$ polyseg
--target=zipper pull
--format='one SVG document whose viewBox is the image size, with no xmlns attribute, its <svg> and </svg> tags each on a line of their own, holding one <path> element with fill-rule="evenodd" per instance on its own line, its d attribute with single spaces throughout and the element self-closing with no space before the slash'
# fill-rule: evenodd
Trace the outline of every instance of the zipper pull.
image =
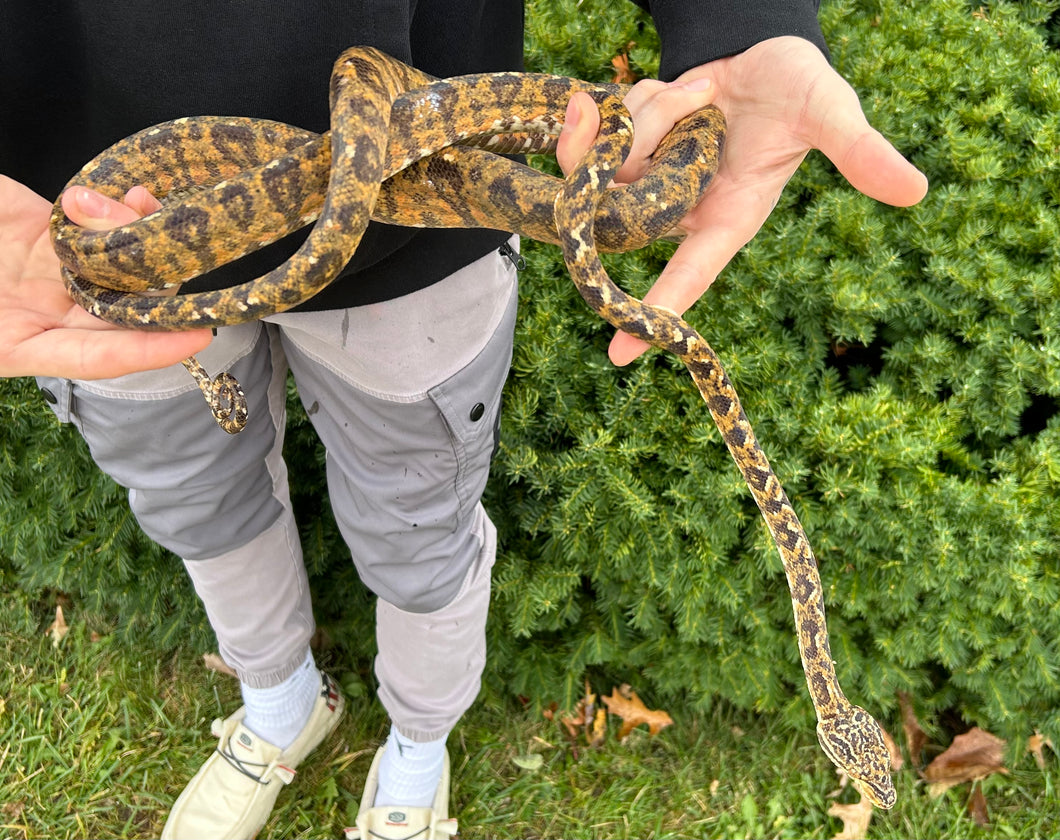
<svg viewBox="0 0 1060 840">
<path fill-rule="evenodd" d="M 517 271 L 523 271 L 526 267 L 526 262 L 524 257 L 511 246 L 510 242 L 507 241 L 499 247 L 499 253 L 510 261 Z"/>
</svg>

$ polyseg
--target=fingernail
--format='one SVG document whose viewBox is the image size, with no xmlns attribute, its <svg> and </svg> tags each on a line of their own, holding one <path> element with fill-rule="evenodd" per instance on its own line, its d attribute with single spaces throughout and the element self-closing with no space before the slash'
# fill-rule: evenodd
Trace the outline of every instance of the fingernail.
<svg viewBox="0 0 1060 840">
<path fill-rule="evenodd" d="M 702 77 L 693 80 L 686 83 L 682 84 L 682 88 L 690 92 L 702 92 L 710 89 L 712 82 L 710 78 L 706 77 Z"/>
<path fill-rule="evenodd" d="M 108 202 L 100 195 L 86 188 L 79 188 L 75 193 L 74 198 L 79 208 L 86 216 L 97 219 L 104 219 L 108 217 L 110 213 L 110 207 Z"/>
<path fill-rule="evenodd" d="M 581 111 L 573 97 L 568 103 L 566 108 L 564 120 L 564 127 L 572 129 L 577 125 L 581 118 Z"/>
</svg>

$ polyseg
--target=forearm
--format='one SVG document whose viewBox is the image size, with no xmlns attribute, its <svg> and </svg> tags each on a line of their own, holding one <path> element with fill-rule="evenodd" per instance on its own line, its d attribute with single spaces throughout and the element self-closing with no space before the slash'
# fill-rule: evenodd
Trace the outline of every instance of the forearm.
<svg viewBox="0 0 1060 840">
<path fill-rule="evenodd" d="M 813 0 L 692 0 L 634 0 L 638 5 L 650 10 L 663 45 L 659 77 L 667 82 L 689 69 L 714 60 L 742 52 L 755 44 L 774 37 L 789 35 L 801 37 L 815 44 L 827 57 L 828 53 L 817 19 L 818 2 Z"/>
</svg>

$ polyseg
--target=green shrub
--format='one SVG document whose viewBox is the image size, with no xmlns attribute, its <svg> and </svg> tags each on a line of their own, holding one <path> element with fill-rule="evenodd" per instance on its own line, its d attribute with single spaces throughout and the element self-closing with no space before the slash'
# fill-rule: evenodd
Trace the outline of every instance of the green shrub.
<svg viewBox="0 0 1060 840">
<path fill-rule="evenodd" d="M 1054 49 L 1056 2 L 975 4 L 944 0 L 916 4 L 830 0 L 821 11 L 836 67 L 856 86 L 870 120 L 930 176 L 932 188 L 925 202 L 909 211 L 883 207 L 851 190 L 819 154 L 808 158 L 764 229 L 688 316 L 719 352 L 818 553 L 840 679 L 851 698 L 895 722 L 896 691 L 910 692 L 923 715 L 950 709 L 1008 738 L 1021 738 L 1036 728 L 1060 738 L 1058 506 L 1054 503 L 1060 479 L 1060 294 L 1056 209 L 1060 193 L 1060 66 Z M 610 331 L 579 299 L 554 248 L 527 244 L 516 355 L 506 395 L 503 440 L 486 502 L 502 533 L 490 634 L 489 690 L 569 703 L 585 674 L 634 683 L 656 701 L 708 707 L 719 698 L 805 723 L 810 710 L 799 665 L 789 598 L 778 555 L 699 397 L 679 363 L 655 353 L 621 371 L 605 360 Z M 58 428 L 25 381 L 1 385 L 0 559 L 6 580 L 31 592 L 65 589 L 123 629 L 202 644 L 209 634 L 177 561 L 151 546 L 131 522 L 120 491 L 98 476 L 73 432 Z M 321 457 L 306 421 L 293 400 L 287 451 L 299 463 L 294 490 L 321 622 L 361 668 L 371 652 L 368 605 L 323 501 Z M 630 43 L 633 66 L 649 73 L 657 64 L 657 39 L 641 12 L 599 2 L 537 0 L 527 17 L 530 68 L 607 80 L 612 56 Z M 615 278 L 634 293 L 644 292 L 667 258 L 669 246 L 606 260 Z"/>
</svg>

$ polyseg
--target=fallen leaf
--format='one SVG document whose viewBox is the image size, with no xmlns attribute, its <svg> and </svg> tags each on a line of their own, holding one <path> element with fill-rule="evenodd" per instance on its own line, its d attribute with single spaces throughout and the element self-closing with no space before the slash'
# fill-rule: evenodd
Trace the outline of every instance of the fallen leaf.
<svg viewBox="0 0 1060 840">
<path fill-rule="evenodd" d="M 541 768 L 544 763 L 544 758 L 541 754 L 531 753 L 531 754 L 520 756 L 515 756 L 512 762 L 522 769 L 529 771 L 535 771 Z"/>
<path fill-rule="evenodd" d="M 568 737 L 572 740 L 576 740 L 584 724 L 583 718 L 579 715 L 565 715 L 560 718 L 560 722 L 566 729 Z"/>
<path fill-rule="evenodd" d="M 984 827 L 989 826 L 989 818 L 987 805 L 981 784 L 974 784 L 971 796 L 967 804 L 967 810 L 969 815 L 979 826 Z"/>
<path fill-rule="evenodd" d="M 833 840 L 864 840 L 873 814 L 873 804 L 863 795 L 857 803 L 849 804 L 834 803 L 829 808 L 827 813 L 842 820 L 843 824 L 842 830 L 834 836 Z"/>
<path fill-rule="evenodd" d="M 606 724 L 607 711 L 601 708 L 596 711 L 591 728 L 587 736 L 590 747 L 597 747 L 601 746 L 606 738 L 607 731 Z"/>
<path fill-rule="evenodd" d="M 1036 730 L 1034 734 L 1028 741 L 1027 750 L 1032 753 L 1039 768 L 1044 770 L 1045 766 L 1045 761 L 1043 749 L 1046 745 L 1051 749 L 1055 749 L 1051 740 L 1043 736 Z"/>
<path fill-rule="evenodd" d="M 56 605 L 56 618 L 46 631 L 51 638 L 53 647 L 57 648 L 68 633 L 69 629 L 64 617 L 63 610 L 61 605 Z"/>
<path fill-rule="evenodd" d="M 603 701 L 610 713 L 622 718 L 623 723 L 618 736 L 620 740 L 624 739 L 632 729 L 641 724 L 648 725 L 650 734 L 654 736 L 664 728 L 672 724 L 674 720 L 663 710 L 649 710 L 634 691 L 630 690 L 627 696 L 623 696 L 616 687 L 610 697 L 602 697 Z"/>
<path fill-rule="evenodd" d="M 901 750 L 894 739 L 889 732 L 881 727 L 886 745 L 890 756 L 890 762 L 892 771 L 897 771 L 901 769 L 904 764 L 904 760 L 901 754 Z"/>
<path fill-rule="evenodd" d="M 203 657 L 204 666 L 209 670 L 224 674 L 233 677 L 237 677 L 236 672 L 216 653 L 205 653 Z"/>
<path fill-rule="evenodd" d="M 934 759 L 924 770 L 922 775 L 929 783 L 929 794 L 934 797 L 939 796 L 951 787 L 966 782 L 979 780 L 995 772 L 1009 773 L 1002 763 L 1006 741 L 975 726 L 972 730 L 956 737 L 950 747 Z"/>
<path fill-rule="evenodd" d="M 612 58 L 611 62 L 614 69 L 612 81 L 618 84 L 632 84 L 636 82 L 637 78 L 630 65 L 628 52 L 635 46 L 635 42 L 629 42 L 626 46 L 624 52 L 620 53 Z"/>
<path fill-rule="evenodd" d="M 827 799 L 834 799 L 841 796 L 850 783 L 850 776 L 841 768 L 837 766 L 834 771 L 838 777 L 839 787 L 825 794 Z"/>
<path fill-rule="evenodd" d="M 590 735 L 590 728 L 595 719 L 597 695 L 592 691 L 587 677 L 584 683 L 584 694 L 581 703 L 581 712 L 585 729 L 586 737 L 591 740 Z"/>
<path fill-rule="evenodd" d="M 922 729 L 915 714 L 910 696 L 906 693 L 899 691 L 897 694 L 902 714 L 902 720 L 907 750 L 912 764 L 916 767 L 921 767 L 921 752 L 928 739 L 926 734 Z"/>
</svg>

